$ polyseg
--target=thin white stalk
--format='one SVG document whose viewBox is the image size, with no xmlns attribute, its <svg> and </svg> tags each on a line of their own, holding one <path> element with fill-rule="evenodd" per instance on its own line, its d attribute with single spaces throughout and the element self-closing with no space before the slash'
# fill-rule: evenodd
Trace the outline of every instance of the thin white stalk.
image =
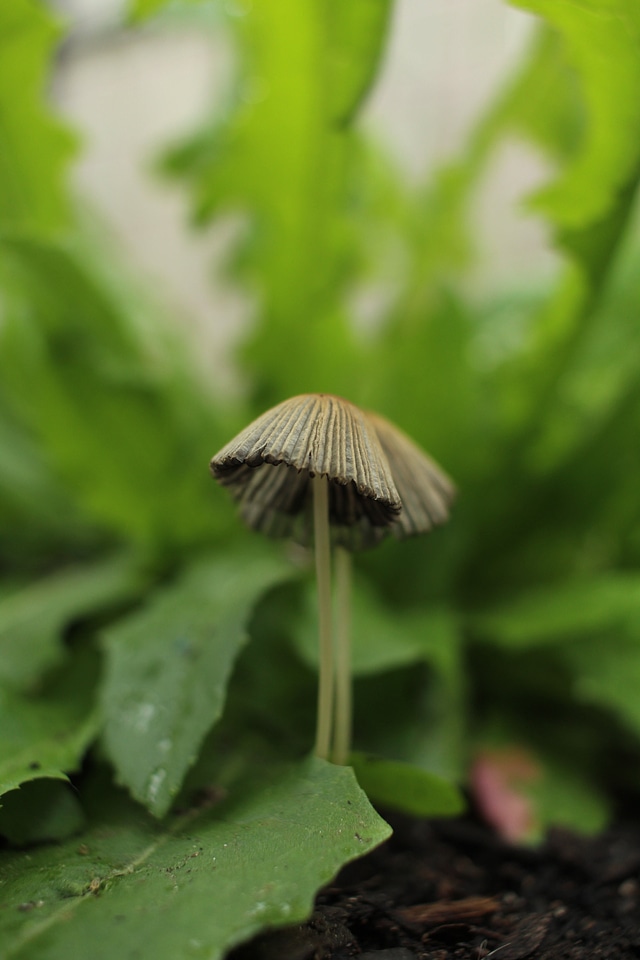
<svg viewBox="0 0 640 960">
<path fill-rule="evenodd" d="M 334 690 L 333 665 L 333 648 L 331 614 L 331 568 L 328 489 L 328 478 L 316 476 L 313 480 L 314 525 L 315 555 L 318 601 L 319 639 L 319 679 L 317 712 L 316 755 L 327 760 L 330 754 L 333 713 L 333 694 Z"/>
<path fill-rule="evenodd" d="M 335 569 L 336 591 L 335 596 L 336 630 L 335 634 L 336 646 L 336 657 L 335 678 L 336 700 L 333 757 L 335 764 L 347 765 L 351 749 L 352 725 L 351 633 L 351 619 L 352 565 L 351 554 L 345 549 L 338 547 L 335 554 Z"/>
</svg>

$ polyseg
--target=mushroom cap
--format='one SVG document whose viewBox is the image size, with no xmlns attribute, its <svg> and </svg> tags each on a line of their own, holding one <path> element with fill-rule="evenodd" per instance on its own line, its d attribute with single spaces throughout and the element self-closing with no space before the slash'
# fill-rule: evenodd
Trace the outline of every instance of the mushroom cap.
<svg viewBox="0 0 640 960">
<path fill-rule="evenodd" d="M 213 476 L 230 491 L 239 504 L 242 517 L 250 527 L 275 537 L 290 537 L 306 546 L 312 542 L 312 477 L 321 476 L 329 479 L 329 516 L 333 542 L 354 550 L 373 546 L 381 539 L 380 532 L 393 523 L 401 510 L 401 502 L 386 458 L 375 430 L 364 413 L 346 400 L 327 394 L 304 394 L 285 401 L 261 415 L 213 457 L 210 466 Z"/>
<path fill-rule="evenodd" d="M 374 428 L 389 463 L 402 503 L 402 511 L 384 534 L 390 533 L 399 539 L 428 532 L 434 527 L 448 521 L 449 509 L 456 495 L 456 489 L 452 481 L 442 468 L 395 425 L 378 414 L 367 411 L 367 417 Z"/>
</svg>

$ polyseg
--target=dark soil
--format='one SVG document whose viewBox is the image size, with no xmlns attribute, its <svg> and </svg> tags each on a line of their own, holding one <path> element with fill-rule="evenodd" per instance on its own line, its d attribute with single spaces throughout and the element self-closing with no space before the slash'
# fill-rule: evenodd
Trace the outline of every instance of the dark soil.
<svg viewBox="0 0 640 960">
<path fill-rule="evenodd" d="M 267 934 L 234 951 L 228 960 L 345 960 L 354 956 L 366 960 L 478 960 L 495 956 L 496 960 L 626 960 L 640 957 L 640 825 L 620 825 L 596 838 L 582 838 L 566 831 L 554 830 L 542 846 L 531 849 L 506 845 L 488 828 L 470 820 L 444 821 L 417 821 L 387 817 L 394 827 L 394 836 L 370 855 L 346 867 L 331 885 L 320 892 L 312 918 L 301 926 Z"/>
</svg>

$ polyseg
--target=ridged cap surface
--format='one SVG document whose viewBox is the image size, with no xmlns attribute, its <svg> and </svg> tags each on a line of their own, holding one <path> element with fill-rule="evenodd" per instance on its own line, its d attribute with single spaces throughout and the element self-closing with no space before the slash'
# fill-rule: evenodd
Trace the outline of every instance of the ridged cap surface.
<svg viewBox="0 0 640 960">
<path fill-rule="evenodd" d="M 450 507 L 456 495 L 455 486 L 446 473 L 402 431 L 389 421 L 377 414 L 368 412 L 367 417 L 374 428 L 389 463 L 402 503 L 402 511 L 384 534 L 390 533 L 398 538 L 402 538 L 425 533 L 448 520 Z"/>
<path fill-rule="evenodd" d="M 400 497 L 376 431 L 365 414 L 348 401 L 328 394 L 305 394 L 285 401 L 261 415 L 213 457 L 210 468 L 213 476 L 230 491 L 239 504 L 241 514 L 250 527 L 274 536 L 290 537 L 305 545 L 311 542 L 311 478 L 323 475 L 329 479 L 329 509 L 333 541 L 353 550 L 373 545 L 381 539 L 380 532 L 397 518 L 401 509 Z"/>
</svg>

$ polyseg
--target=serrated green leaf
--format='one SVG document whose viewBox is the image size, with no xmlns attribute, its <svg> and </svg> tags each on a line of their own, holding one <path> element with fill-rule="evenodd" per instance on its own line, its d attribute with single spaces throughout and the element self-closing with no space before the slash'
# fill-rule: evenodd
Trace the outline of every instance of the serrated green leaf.
<svg viewBox="0 0 640 960">
<path fill-rule="evenodd" d="M 78 798 L 69 785 L 55 780 L 42 779 L 23 785 L 20 789 L 9 792 L 2 797 L 0 808 L 0 835 L 14 845 L 20 846 L 56 840 L 63 840 L 79 832 L 84 826 L 84 815 Z"/>
<path fill-rule="evenodd" d="M 559 227 L 573 229 L 600 221 L 617 202 L 618 195 L 632 178 L 636 177 L 640 158 L 640 102 L 628 92 L 640 86 L 640 57 L 637 52 L 640 33 L 640 15 L 635 5 L 622 0 L 575 0 L 571 3 L 552 0 L 512 0 L 513 5 L 541 15 L 563 35 L 569 54 L 581 76 L 588 112 L 588 124 L 582 147 L 556 182 L 545 188 L 537 195 L 536 206 L 546 212 Z"/>
<path fill-rule="evenodd" d="M 131 956 L 137 949 L 160 960 L 190 960 L 194 955 L 220 960 L 230 947 L 262 929 L 300 922 L 309 915 L 315 890 L 329 881 L 343 864 L 367 852 L 389 836 L 390 830 L 371 808 L 350 771 L 311 758 L 267 785 L 252 783 L 231 790 L 229 798 L 219 806 L 195 808 L 161 826 L 107 793 L 91 830 L 74 842 L 30 852 L 28 862 L 23 855 L 6 855 L 3 868 L 3 910 L 0 916 L 3 960 L 52 960 L 87 953 L 97 960 Z M 33 902 L 34 910 L 20 912 L 19 905 Z M 78 844 L 82 842 L 85 855 L 78 855 Z"/>
<path fill-rule="evenodd" d="M 202 224 L 230 210 L 248 214 L 248 228 L 240 233 L 233 264 L 233 274 L 249 284 L 256 296 L 258 319 L 243 358 L 250 367 L 261 404 L 315 388 L 346 394 L 353 378 L 356 361 L 355 340 L 343 305 L 344 283 L 351 265 L 359 261 L 359 252 L 353 249 L 354 194 L 359 194 L 359 142 L 350 126 L 335 122 L 335 108 L 345 109 L 364 89 L 380 38 L 382 18 L 371 13 L 381 2 L 359 3 L 357 17 L 325 3 L 293 0 L 265 0 L 232 20 L 240 62 L 232 103 L 170 154 L 165 168 L 188 181 L 196 220 Z M 333 27 L 343 40 L 336 39 L 336 57 L 345 61 L 347 37 L 357 22 L 368 23 L 362 38 L 363 49 L 355 52 L 361 65 L 341 68 L 335 102 L 331 87 L 334 66 Z M 286 343 L 288 363 L 281 363 L 281 344 Z"/>
<path fill-rule="evenodd" d="M 584 136 L 585 108 L 580 89 L 579 75 L 569 61 L 561 34 L 545 25 L 535 33 L 531 48 L 518 71 L 481 125 L 480 135 L 483 140 L 509 128 L 531 140 L 553 158 L 565 162 L 579 149 Z"/>
<path fill-rule="evenodd" d="M 105 634 L 106 670 L 101 696 L 105 744 L 121 782 L 158 817 L 165 814 L 179 789 L 186 772 L 194 762 L 203 739 L 223 711 L 228 681 L 237 656 L 248 640 L 247 625 L 252 609 L 265 591 L 292 575 L 292 569 L 275 555 L 266 556 L 256 548 L 256 555 L 224 553 L 212 561 L 195 564 L 178 583 L 157 592 L 146 608 L 126 618 Z"/>
<path fill-rule="evenodd" d="M 341 122 L 349 122 L 356 113 L 374 80 L 387 33 L 393 0 L 352 0 L 348 3 L 336 4 L 330 1 L 326 5 L 326 14 L 329 24 L 328 38 L 329 52 L 329 62 L 328 71 L 330 87 L 332 117 Z"/>
<path fill-rule="evenodd" d="M 55 22 L 44 5 L 24 0 L 13 0 L 0 6 L 0 230 L 23 229 L 47 233 L 65 226 L 70 218 L 63 178 L 74 150 L 73 138 L 67 129 L 48 112 L 43 100 L 43 94 L 49 62 L 58 38 Z"/>
<path fill-rule="evenodd" d="M 594 578 L 575 580 L 530 592 L 486 613 L 473 618 L 471 623 L 483 638 L 516 649 L 542 644 L 557 643 L 571 637 L 590 636 L 616 624 L 622 625 L 640 616 L 640 578 L 634 574 L 615 573 Z"/>
<path fill-rule="evenodd" d="M 32 584 L 0 600 L 0 682 L 21 689 L 29 688 L 48 670 L 59 663 L 64 653 L 62 642 L 64 629 L 78 619 L 97 614 L 133 598 L 141 589 L 141 574 L 133 558 L 120 556 L 106 561 L 69 569 Z"/>
<path fill-rule="evenodd" d="M 0 687 L 0 795 L 17 788 L 23 783 L 42 778 L 66 779 L 66 773 L 77 770 L 85 752 L 98 731 L 98 717 L 93 705 L 97 666 L 92 652 L 87 649 L 69 661 L 38 696 L 21 695 Z"/>
<path fill-rule="evenodd" d="M 448 780 L 429 771 L 411 764 L 356 753 L 351 755 L 350 762 L 360 785 L 373 802 L 419 817 L 432 817 L 455 816 L 463 812 L 465 805 L 464 799 L 459 789 Z"/>
</svg>

